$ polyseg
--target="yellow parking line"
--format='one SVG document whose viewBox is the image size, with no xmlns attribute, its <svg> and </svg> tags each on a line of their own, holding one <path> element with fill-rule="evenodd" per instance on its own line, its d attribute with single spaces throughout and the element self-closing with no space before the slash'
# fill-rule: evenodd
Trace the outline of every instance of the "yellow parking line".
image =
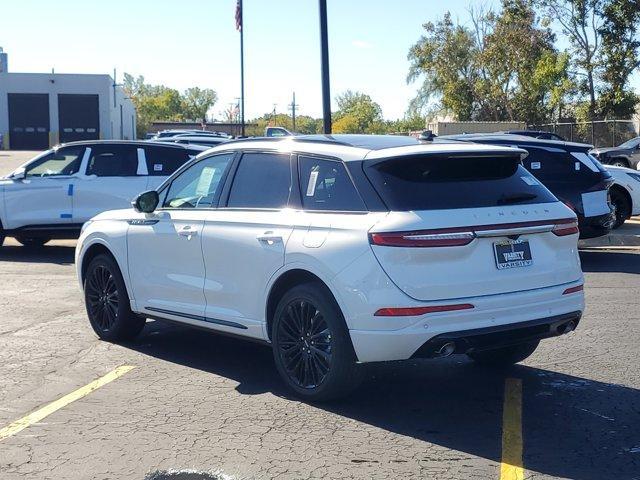
<svg viewBox="0 0 640 480">
<path fill-rule="evenodd" d="M 126 365 L 118 367 L 112 371 L 88 384 L 39 409 L 1 429 L 0 430 L 0 441 L 5 439 L 18 433 L 29 426 L 34 424 L 40 421 L 49 415 L 71 403 L 84 397 L 99 388 L 109 383 L 130 371 L 135 367 Z"/>
<path fill-rule="evenodd" d="M 524 476 L 523 461 L 522 418 L 522 379 L 507 378 L 505 382 L 505 387 L 503 413 L 502 458 L 500 473 L 500 480 L 523 480 Z"/>
</svg>

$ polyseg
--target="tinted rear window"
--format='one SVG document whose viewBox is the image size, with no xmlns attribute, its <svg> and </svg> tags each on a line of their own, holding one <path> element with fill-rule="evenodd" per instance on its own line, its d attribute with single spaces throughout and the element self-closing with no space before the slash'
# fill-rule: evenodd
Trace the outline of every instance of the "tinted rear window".
<svg viewBox="0 0 640 480">
<path fill-rule="evenodd" d="M 163 146 L 144 146 L 147 165 L 149 175 L 154 176 L 168 176 L 172 174 L 185 163 L 190 159 L 190 154 L 186 149 Z"/>
<path fill-rule="evenodd" d="M 467 157 L 429 156 L 412 156 L 391 159 L 365 167 L 365 172 L 389 208 L 396 211 L 450 209 L 556 202 L 556 198 L 520 164 L 519 157 Z"/>
<path fill-rule="evenodd" d="M 242 157 L 235 176 L 230 192 L 227 206 L 235 208 L 256 208 L 279 209 L 287 206 L 291 188 L 290 155 L 263 153 L 245 153 Z"/>
</svg>

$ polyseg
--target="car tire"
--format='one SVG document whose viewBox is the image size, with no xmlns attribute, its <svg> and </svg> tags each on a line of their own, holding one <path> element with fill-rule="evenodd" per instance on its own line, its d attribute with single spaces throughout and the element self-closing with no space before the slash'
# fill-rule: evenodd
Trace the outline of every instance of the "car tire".
<svg viewBox="0 0 640 480">
<path fill-rule="evenodd" d="M 42 248 L 45 244 L 51 240 L 51 238 L 41 237 L 25 237 L 19 236 L 15 239 L 25 247 L 35 249 Z"/>
<path fill-rule="evenodd" d="M 632 207 L 630 200 L 620 188 L 620 187 L 610 188 L 610 194 L 611 202 L 615 209 L 615 221 L 613 227 L 615 229 L 623 225 L 625 221 L 631 217 Z"/>
<path fill-rule="evenodd" d="M 103 254 L 97 256 L 92 260 L 87 268 L 84 281 L 84 287 L 85 305 L 91 326 L 99 338 L 111 342 L 116 342 L 130 340 L 136 337 L 144 327 L 146 319 L 132 312 L 130 308 L 130 302 L 122 275 L 118 266 L 111 256 Z"/>
<path fill-rule="evenodd" d="M 489 350 L 476 351 L 467 354 L 473 361 L 480 365 L 494 367 L 508 367 L 524 360 L 534 353 L 539 344 L 539 340 L 530 342 Z"/>
<path fill-rule="evenodd" d="M 362 371 L 357 364 L 349 333 L 342 312 L 328 289 L 322 283 L 307 283 L 292 288 L 282 296 L 275 310 L 272 325 L 272 345 L 276 367 L 287 386 L 298 396 L 309 401 L 326 401 L 346 396 L 360 384 L 362 379 Z"/>
</svg>

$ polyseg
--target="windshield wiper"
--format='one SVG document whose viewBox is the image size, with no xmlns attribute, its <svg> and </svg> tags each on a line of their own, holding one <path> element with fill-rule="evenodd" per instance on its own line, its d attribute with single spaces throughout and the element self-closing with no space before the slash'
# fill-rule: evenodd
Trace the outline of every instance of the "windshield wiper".
<svg viewBox="0 0 640 480">
<path fill-rule="evenodd" d="M 525 201 L 531 200 L 537 198 L 538 195 L 530 193 L 520 192 L 522 193 L 516 193 L 508 195 L 502 195 L 498 201 L 498 205 L 506 205 L 519 203 Z"/>
</svg>

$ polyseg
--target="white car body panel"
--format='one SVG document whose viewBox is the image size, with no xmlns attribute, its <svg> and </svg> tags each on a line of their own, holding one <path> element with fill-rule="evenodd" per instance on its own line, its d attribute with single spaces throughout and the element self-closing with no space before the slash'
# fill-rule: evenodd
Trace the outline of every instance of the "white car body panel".
<svg viewBox="0 0 640 480">
<path fill-rule="evenodd" d="M 73 176 L 60 176 L 58 177 L 33 177 L 22 180 L 14 180 L 10 179 L 2 180 L 4 195 L 5 213 L 1 219 L 4 229 L 14 229 L 29 225 L 56 224 L 71 223 L 73 213 L 73 200 L 72 193 L 77 178 Z"/>
</svg>

